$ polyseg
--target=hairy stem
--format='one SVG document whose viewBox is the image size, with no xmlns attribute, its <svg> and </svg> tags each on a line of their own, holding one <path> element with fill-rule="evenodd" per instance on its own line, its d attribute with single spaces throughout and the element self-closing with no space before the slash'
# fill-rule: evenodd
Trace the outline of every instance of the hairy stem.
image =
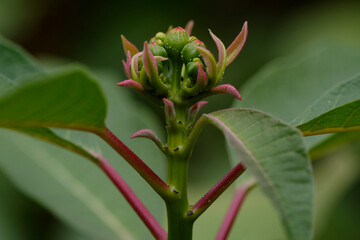
<svg viewBox="0 0 360 240">
<path fill-rule="evenodd" d="M 240 209 L 248 192 L 255 186 L 255 182 L 251 180 L 251 181 L 247 182 L 243 185 L 237 189 L 236 189 L 234 197 L 226 215 L 224 221 L 223 221 L 221 226 L 216 237 L 216 240 L 225 240 L 227 237 L 232 227 Z"/>
<path fill-rule="evenodd" d="M 133 152 L 108 129 L 105 130 L 96 134 L 99 136 L 106 142 L 126 160 L 145 180 L 160 196 L 164 199 L 172 198 L 174 194 L 173 193 L 168 185 L 149 167 Z"/>
<path fill-rule="evenodd" d="M 118 189 L 122 194 L 134 210 L 150 231 L 155 238 L 161 240 L 167 240 L 167 234 L 166 232 L 153 216 L 141 201 L 123 179 L 110 164 L 103 156 L 98 156 L 99 161 L 99 166 L 105 173 Z"/>
<path fill-rule="evenodd" d="M 188 214 L 192 216 L 195 219 L 199 217 L 220 195 L 242 174 L 245 170 L 245 168 L 241 162 L 240 162 L 228 173 L 212 188 L 194 205 L 191 208 Z"/>
</svg>

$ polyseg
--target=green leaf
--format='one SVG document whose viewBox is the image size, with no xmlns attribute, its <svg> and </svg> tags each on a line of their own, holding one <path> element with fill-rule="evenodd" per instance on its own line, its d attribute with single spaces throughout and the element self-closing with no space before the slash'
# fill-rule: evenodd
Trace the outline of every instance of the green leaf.
<svg viewBox="0 0 360 240">
<path fill-rule="evenodd" d="M 292 239 L 306 240 L 312 238 L 313 206 L 313 183 L 310 163 L 304 146 L 300 132 L 294 128 L 271 116 L 258 111 L 247 109 L 228 109 L 204 115 L 209 121 L 220 129 L 224 133 L 237 155 L 239 160 L 243 161 L 246 167 L 253 175 L 257 180 L 264 191 L 281 214 L 289 236 Z"/>
<path fill-rule="evenodd" d="M 271 114 L 287 122 L 290 122 L 301 114 L 330 89 L 342 82 L 354 76 L 359 74 L 360 58 L 360 49 L 355 47 L 350 47 L 334 44 L 314 45 L 301 52 L 285 58 L 275 60 L 266 65 L 256 74 L 250 79 L 246 83 L 240 90 L 243 100 L 242 102 L 235 101 L 233 107 L 249 107 L 258 109 Z"/>
<path fill-rule="evenodd" d="M 312 120 L 301 125 L 297 126 L 302 132 L 304 136 L 318 135 L 321 134 L 342 132 L 351 131 L 360 131 L 360 100 L 357 100 L 334 109 L 319 116 Z"/>
<path fill-rule="evenodd" d="M 316 159 L 323 155 L 323 154 L 355 141 L 359 141 L 360 139 L 360 131 L 355 131 L 351 132 L 345 132 L 333 134 L 331 137 L 329 137 L 324 141 L 314 146 L 309 150 L 309 154 L 311 157 L 311 159 Z"/>
<path fill-rule="evenodd" d="M 9 79 L 3 75 L 0 74 L 0 94 L 4 93 L 11 89 L 13 86 L 13 82 Z"/>
<path fill-rule="evenodd" d="M 0 126 L 5 127 L 55 127 L 70 128 L 91 131 L 95 131 L 104 128 L 104 123 L 106 112 L 106 106 L 104 98 L 97 84 L 92 77 L 80 68 L 75 67 L 57 71 L 36 77 L 35 81 L 18 88 L 14 91 L 0 98 Z"/>
<path fill-rule="evenodd" d="M 54 144 L 76 153 L 90 160 L 95 163 L 96 163 L 100 160 L 94 156 L 82 147 L 75 144 L 62 138 L 56 134 L 51 130 L 47 128 L 41 128 L 21 127 L 17 127 L 13 128 L 8 128 L 22 133 L 23 133 Z"/>
<path fill-rule="evenodd" d="M 313 103 L 301 114 L 294 119 L 291 123 L 294 126 L 303 124 L 315 118 L 324 113 L 353 101 L 358 100 L 360 97 L 359 95 L 360 91 L 360 74 L 359 76 L 354 77 L 335 86 L 326 92 Z"/>
<path fill-rule="evenodd" d="M 146 200 L 146 205 L 158 220 L 163 217 L 164 209 L 160 199 L 132 168 L 101 140 L 95 136 L 70 130 L 56 130 L 56 134 L 48 128 L 33 127 L 38 125 L 87 128 L 93 130 L 102 126 L 105 113 L 102 108 L 104 101 L 102 95 L 93 79 L 77 67 L 44 74 L 42 69 L 18 47 L 0 38 L 0 88 L 1 122 L 9 128 L 74 150 L 82 152 L 86 149 L 101 153 L 110 161 L 141 199 Z M 72 228 L 91 239 L 149 239 L 151 235 L 118 191 L 98 168 L 78 156 L 44 142 L 7 130 L 0 129 L 0 167 L 20 190 L 43 205 Z M 134 101 L 125 89 L 116 88 L 116 81 L 100 81 L 110 101 L 110 112 L 106 122 L 108 126 L 153 169 L 162 176 L 166 173 L 161 154 L 151 143 L 140 140 L 128 141 L 133 132 L 143 128 L 151 128 L 158 131 L 154 118 L 141 104 Z M 98 111 L 100 115 L 85 119 L 75 110 L 82 103 L 86 114 Z M 59 81 L 67 75 L 75 81 L 64 80 L 67 85 Z M 72 117 L 77 126 L 69 125 Z M 105 78 L 116 79 L 111 75 L 107 74 Z M 11 124 L 10 118 L 16 121 Z M 17 108 L 16 112 L 10 106 Z M 49 111 L 55 115 L 49 116 Z M 4 102 L 11 104 L 6 106 Z M 49 109 L 51 105 L 56 107 Z M 4 108 L 8 115 L 4 114 Z"/>
<path fill-rule="evenodd" d="M 17 91 L 18 88 L 22 89 L 24 83 L 36 79 L 35 77 L 28 77 L 39 75 L 43 72 L 39 65 L 34 62 L 21 48 L 0 37 L 0 99 L 2 99 L 8 92 Z M 12 129 L 53 143 L 80 154 L 94 161 L 97 161 L 93 156 L 80 147 L 63 139 L 47 128 L 24 127 L 24 123 L 17 125 L 14 121 L 14 126 L 6 126 Z M 6 105 L 1 109 L 6 113 L 6 107 L 16 115 L 20 115 L 15 109 L 11 109 L 11 105 L 7 106 Z M 36 109 L 32 105 L 28 109 L 29 111 Z M 33 104 L 35 103 L 30 101 L 26 104 Z M 35 94 L 35 92 L 30 94 Z M 7 117 L 11 117 L 11 115 Z"/>
<path fill-rule="evenodd" d="M 352 46 L 351 47 L 338 44 L 321 42 L 321 44 L 314 44 L 306 49 L 289 57 L 275 60 L 265 66 L 256 74 L 250 79 L 246 83 L 240 90 L 244 100 L 243 102 L 235 102 L 233 107 L 249 107 L 258 109 L 269 113 L 289 123 L 300 116 L 315 103 L 319 100 L 320 97 L 329 92 L 329 89 L 334 89 L 345 80 L 359 74 L 360 56 L 360 48 Z M 327 136 L 318 136 L 310 138 L 306 138 L 305 143 L 310 148 L 327 138 Z M 341 98 L 342 103 L 355 100 L 354 92 L 350 92 L 351 94 L 347 96 L 343 94 Z M 333 107 L 332 103 L 336 102 L 336 99 L 329 99 L 329 105 L 323 109 L 323 112 L 317 112 L 317 116 L 322 113 L 326 112 L 327 107 Z M 324 101 L 322 107 L 327 106 Z"/>
<path fill-rule="evenodd" d="M 98 168 L 78 156 L 44 142 L 7 130 L 0 130 L 0 151 L 2 155 L 0 159 L 0 166 L 19 189 L 49 209 L 52 213 L 71 227 L 93 239 L 113 240 L 118 239 L 150 239 L 151 235 L 141 221 L 111 182 Z M 134 102 L 126 89 L 116 88 L 116 81 L 105 81 L 100 82 L 108 97 L 110 110 L 107 125 L 115 133 L 153 169 L 163 177 L 166 171 L 161 152 L 153 146 L 152 142 L 141 139 L 129 140 L 132 133 L 143 128 L 151 128 L 159 133 L 155 119 L 141 104 Z M 164 215 L 164 208 L 162 201 L 133 169 L 112 149 L 96 136 L 88 133 L 66 130 L 57 130 L 56 134 L 84 148 L 103 154 L 133 189 L 159 221 Z M 138 112 L 130 111 L 137 108 Z"/>
<path fill-rule="evenodd" d="M 360 119 L 359 115 L 360 105 L 359 95 L 360 89 L 360 76 L 357 76 L 336 86 L 327 92 L 309 107 L 306 111 L 291 122 L 294 125 L 298 125 L 298 127 L 303 133 L 306 136 L 330 133 L 360 130 Z"/>
<path fill-rule="evenodd" d="M 39 65 L 26 53 L 18 46 L 5 39 L 0 36 L 0 73 L 6 77 L 10 79 L 16 83 L 20 83 L 24 78 L 41 73 L 43 73 Z"/>
</svg>

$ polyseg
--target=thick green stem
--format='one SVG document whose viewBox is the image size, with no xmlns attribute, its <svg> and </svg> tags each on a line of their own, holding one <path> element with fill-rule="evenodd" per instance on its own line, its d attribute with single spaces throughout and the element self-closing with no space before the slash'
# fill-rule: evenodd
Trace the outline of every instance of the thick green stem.
<svg viewBox="0 0 360 240">
<path fill-rule="evenodd" d="M 168 159 L 168 175 L 167 184 L 174 189 L 173 191 L 177 193 L 177 197 L 166 202 L 168 221 L 168 240 L 177 240 L 179 239 L 186 240 L 192 239 L 192 234 L 193 220 L 188 217 L 187 214 L 189 207 L 187 192 L 188 168 L 190 155 L 191 152 L 187 150 L 185 153 L 183 150 L 183 145 L 187 138 L 187 134 L 186 121 L 188 108 L 175 104 L 176 119 L 172 121 L 167 118 L 167 135 L 168 139 L 167 146 L 169 150 Z"/>
<path fill-rule="evenodd" d="M 177 194 L 177 198 L 171 201 L 167 202 L 168 230 L 168 239 L 171 240 L 188 240 L 192 239 L 192 232 L 193 220 L 188 218 L 186 214 L 189 208 L 189 204 L 187 194 L 188 161 L 189 160 L 181 156 L 176 156 L 172 157 L 169 157 L 168 177 L 168 184 L 174 188 Z"/>
</svg>

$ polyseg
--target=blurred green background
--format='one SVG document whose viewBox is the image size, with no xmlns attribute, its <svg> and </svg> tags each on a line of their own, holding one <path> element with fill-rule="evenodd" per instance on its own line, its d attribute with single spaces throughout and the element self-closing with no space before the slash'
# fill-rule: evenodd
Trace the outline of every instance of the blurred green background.
<svg viewBox="0 0 360 240">
<path fill-rule="evenodd" d="M 239 32 L 245 19 L 249 22 L 249 33 L 247 42 L 239 57 L 226 71 L 224 82 L 240 87 L 263 66 L 274 59 L 295 53 L 299 54 L 310 46 L 325 42 L 336 42 L 346 46 L 360 46 L 360 1 L 294 1 L 289 0 L 267 1 L 232 0 L 208 1 L 116 1 L 54 0 L 0 0 L 0 34 L 19 44 L 36 57 L 46 66 L 54 66 L 74 62 L 84 63 L 95 72 L 109 72 L 119 81 L 124 79 L 121 61 L 124 57 L 120 37 L 121 33 L 140 48 L 143 42 L 149 39 L 158 31 L 166 31 L 169 25 L 184 26 L 189 19 L 195 20 L 194 34 L 206 44 L 209 49 L 216 53 L 216 49 L 208 33 L 209 28 L 228 46 Z M 316 187 L 316 214 L 315 239 L 360 239 L 360 141 L 333 151 L 314 162 L 314 168 Z M 49 211 L 17 190 L 0 168 L 0 239 L 28 240 L 55 239 L 88 239 L 61 221 Z M 192 158 L 190 170 L 190 199 L 193 203 L 211 186 L 228 171 L 230 167 L 222 134 L 214 128 L 208 126 L 200 138 Z M 250 194 L 231 234 L 229 239 L 256 239 L 286 239 L 279 218 L 268 201 L 258 189 Z M 195 239 L 212 239 L 223 217 L 232 196 L 231 191 L 227 191 L 199 220 L 195 226 Z M 217 96 L 210 99 L 210 104 L 203 110 L 207 112 L 231 106 L 233 100 L 227 96 Z M 147 105 L 140 96 L 131 93 L 130 97 L 140 105 Z M 162 120 L 160 111 L 154 108 L 160 125 Z M 118 134 L 122 140 L 130 136 Z M 118 88 L 119 93 L 130 90 Z"/>
</svg>

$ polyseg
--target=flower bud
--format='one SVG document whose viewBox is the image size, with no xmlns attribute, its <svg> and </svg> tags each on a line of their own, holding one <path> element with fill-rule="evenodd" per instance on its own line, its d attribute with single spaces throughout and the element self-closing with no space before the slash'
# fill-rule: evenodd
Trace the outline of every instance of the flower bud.
<svg viewBox="0 0 360 240">
<path fill-rule="evenodd" d="M 167 51 L 169 55 L 175 57 L 173 58 L 178 58 L 180 55 L 180 53 L 185 45 L 187 44 L 189 40 L 189 36 L 186 31 L 182 28 L 181 27 L 177 27 L 177 28 L 172 29 L 168 34 L 164 41 L 164 47 Z"/>
<path fill-rule="evenodd" d="M 197 78 L 198 68 L 198 63 L 194 62 L 189 62 L 186 66 L 186 72 L 189 77 L 193 79 L 196 79 Z"/>
<path fill-rule="evenodd" d="M 149 46 L 150 50 L 154 56 L 157 56 L 168 57 L 168 55 L 164 47 L 158 45 L 156 42 L 153 42 L 149 44 Z"/>
<path fill-rule="evenodd" d="M 193 41 L 197 40 L 197 37 L 193 36 L 192 35 L 189 39 L 189 42 L 193 42 Z"/>
<path fill-rule="evenodd" d="M 193 41 L 187 44 L 186 44 L 181 53 L 181 57 L 183 61 L 183 62 L 187 63 L 192 61 L 195 58 L 200 58 L 201 56 L 200 52 L 194 47 L 197 46 L 205 47 L 204 43 L 201 41 L 196 39 L 196 40 Z"/>
<path fill-rule="evenodd" d="M 157 64 L 159 75 L 162 73 L 163 73 L 163 63 L 161 62 L 157 62 Z"/>
<path fill-rule="evenodd" d="M 163 43 L 165 41 L 166 35 L 166 34 L 162 32 L 158 32 L 155 36 L 155 38 L 161 40 Z"/>
<path fill-rule="evenodd" d="M 157 40 L 155 41 L 157 45 L 162 46 L 163 46 L 163 41 L 159 39 L 155 39 Z"/>
</svg>

